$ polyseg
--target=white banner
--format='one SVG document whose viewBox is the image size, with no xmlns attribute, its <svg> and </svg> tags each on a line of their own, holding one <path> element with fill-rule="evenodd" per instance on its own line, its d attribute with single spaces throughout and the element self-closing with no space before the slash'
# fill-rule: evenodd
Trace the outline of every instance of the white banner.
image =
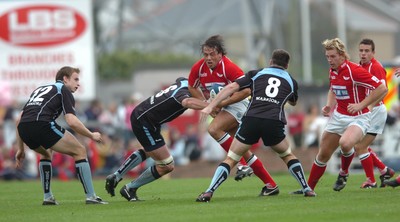
<svg viewBox="0 0 400 222">
<path fill-rule="evenodd" d="M 8 86 L 14 99 L 21 102 L 25 102 L 33 90 L 40 85 L 54 83 L 56 73 L 62 66 L 72 66 L 80 69 L 80 87 L 75 94 L 76 98 L 82 100 L 92 100 L 95 96 L 95 70 L 93 29 L 91 0 L 69 0 L 45 1 L 12 0 L 8 1 L 0 1 L 0 82 Z"/>
</svg>

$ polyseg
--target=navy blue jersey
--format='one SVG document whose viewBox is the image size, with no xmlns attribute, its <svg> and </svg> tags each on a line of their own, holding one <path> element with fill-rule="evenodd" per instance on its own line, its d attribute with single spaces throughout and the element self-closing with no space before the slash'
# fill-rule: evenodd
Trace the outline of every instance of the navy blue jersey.
<svg viewBox="0 0 400 222">
<path fill-rule="evenodd" d="M 23 109 L 23 114 L 20 122 L 26 122 L 43 121 L 50 122 L 56 120 L 61 113 L 65 114 L 67 113 L 71 113 L 75 115 L 75 101 L 73 96 L 71 92 L 68 88 L 64 86 L 63 82 L 57 81 L 55 84 L 41 86 L 34 90 L 30 97 L 28 101 L 25 105 Z"/>
<path fill-rule="evenodd" d="M 292 78 L 288 72 L 283 69 L 272 67 L 262 69 L 250 71 L 242 78 L 236 80 L 240 87 L 242 89 L 250 87 L 252 90 L 251 100 L 248 109 L 245 114 L 245 116 L 255 117 L 276 120 L 282 121 L 285 124 L 287 124 L 284 111 L 284 106 L 287 101 L 291 101 L 296 102 L 298 98 L 297 92 L 298 88 L 297 82 Z"/>
<path fill-rule="evenodd" d="M 133 111 L 132 116 L 140 121 L 143 120 L 150 123 L 154 126 L 158 126 L 164 123 L 171 121 L 176 118 L 184 112 L 188 108 L 182 107 L 182 101 L 186 98 L 192 97 L 188 89 L 188 81 L 186 80 L 177 81 L 177 82 L 165 89 L 150 97 L 135 107 Z"/>
</svg>

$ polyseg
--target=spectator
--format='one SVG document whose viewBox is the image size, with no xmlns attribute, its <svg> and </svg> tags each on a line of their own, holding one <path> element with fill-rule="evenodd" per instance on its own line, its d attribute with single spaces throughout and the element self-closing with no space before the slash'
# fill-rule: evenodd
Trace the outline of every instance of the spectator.
<svg viewBox="0 0 400 222">
<path fill-rule="evenodd" d="M 295 148 L 299 148 L 302 146 L 303 130 L 303 123 L 305 115 L 300 106 L 298 107 L 294 107 L 292 112 L 288 115 L 288 126 L 289 134 L 292 136 L 295 147 Z"/>
</svg>

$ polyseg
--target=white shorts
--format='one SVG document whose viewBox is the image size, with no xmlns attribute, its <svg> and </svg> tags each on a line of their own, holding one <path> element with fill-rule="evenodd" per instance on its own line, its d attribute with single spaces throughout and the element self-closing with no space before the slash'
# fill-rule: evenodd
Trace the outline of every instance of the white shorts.
<svg viewBox="0 0 400 222">
<path fill-rule="evenodd" d="M 367 131 L 367 133 L 371 133 L 382 134 L 383 131 L 386 123 L 387 115 L 387 110 L 385 106 L 385 105 L 382 104 L 382 105 L 374 107 L 371 112 L 371 115 L 370 126 Z"/>
<path fill-rule="evenodd" d="M 350 126 L 355 125 L 359 127 L 362 131 L 364 136 L 365 135 L 370 126 L 370 120 L 371 114 L 370 112 L 357 116 L 351 116 L 345 115 L 338 113 L 335 109 L 325 128 L 325 131 L 342 135 L 346 129 Z"/>
<path fill-rule="evenodd" d="M 236 119 L 239 124 L 241 123 L 241 120 L 244 114 L 247 110 L 249 104 L 249 100 L 247 98 L 243 100 L 233 104 L 227 106 L 222 109 L 223 110 L 231 114 Z"/>
</svg>

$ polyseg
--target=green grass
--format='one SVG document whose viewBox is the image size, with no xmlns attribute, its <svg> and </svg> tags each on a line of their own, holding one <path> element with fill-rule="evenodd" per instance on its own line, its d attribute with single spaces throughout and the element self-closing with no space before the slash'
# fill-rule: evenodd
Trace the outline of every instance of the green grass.
<svg viewBox="0 0 400 222">
<path fill-rule="evenodd" d="M 398 221 L 399 214 L 398 207 L 400 195 L 400 189 L 383 188 L 365 190 L 358 188 L 364 180 L 364 175 L 351 175 L 345 189 L 340 192 L 334 192 L 331 187 L 337 176 L 327 174 L 322 178 L 316 189 L 318 196 L 314 198 L 306 198 L 301 195 L 289 195 L 288 193 L 299 188 L 299 184 L 287 173 L 273 176 L 280 187 L 280 195 L 272 197 L 257 197 L 262 187 L 261 182 L 255 177 L 247 178 L 240 182 L 235 182 L 232 177 L 224 183 L 215 193 L 211 203 L 198 203 L 194 201 L 197 196 L 208 187 L 211 178 L 179 179 L 159 180 L 143 187 L 138 191 L 138 196 L 145 201 L 137 202 L 128 202 L 118 194 L 112 198 L 104 191 L 104 180 L 96 180 L 94 184 L 97 194 L 105 200 L 109 201 L 109 205 L 85 205 L 83 191 L 81 185 L 78 181 L 64 182 L 52 181 L 52 190 L 60 206 L 41 206 L 42 196 L 40 181 L 24 181 L 0 182 L 0 221 L 109 221 L 113 222 L 122 221 L 192 221 L 219 221 L 269 221 L 273 222 L 290 221 L 364 221 L 385 222 Z M 130 180 L 123 180 L 116 189 L 117 193 L 121 186 Z"/>
</svg>

